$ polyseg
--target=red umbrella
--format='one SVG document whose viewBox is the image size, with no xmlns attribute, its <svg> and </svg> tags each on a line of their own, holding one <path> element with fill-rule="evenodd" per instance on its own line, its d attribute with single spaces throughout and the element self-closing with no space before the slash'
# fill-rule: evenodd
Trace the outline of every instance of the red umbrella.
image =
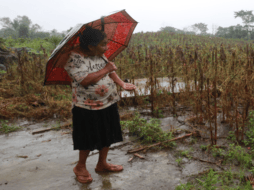
<svg viewBox="0 0 254 190">
<path fill-rule="evenodd" d="M 137 22 L 124 10 L 116 13 L 102 18 L 86 24 L 79 24 L 74 27 L 64 38 L 59 44 L 53 52 L 48 61 L 46 67 L 46 73 L 45 78 L 44 85 L 50 85 L 54 84 L 69 85 L 71 84 L 71 79 L 68 75 L 64 68 L 65 63 L 58 61 L 61 56 L 72 49 L 74 45 L 79 44 L 79 35 L 84 31 L 86 26 L 88 25 L 96 29 L 104 30 L 107 35 L 108 39 L 108 49 L 104 54 L 109 61 L 113 60 L 118 54 L 126 48 L 130 40 L 132 34 L 137 24 Z"/>
</svg>

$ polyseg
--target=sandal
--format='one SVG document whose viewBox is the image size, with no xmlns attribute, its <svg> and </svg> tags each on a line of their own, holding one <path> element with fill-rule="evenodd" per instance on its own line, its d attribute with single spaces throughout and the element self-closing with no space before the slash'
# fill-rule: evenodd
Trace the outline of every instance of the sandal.
<svg viewBox="0 0 254 190">
<path fill-rule="evenodd" d="M 123 170 L 123 167 L 120 165 L 115 165 L 108 163 L 109 166 L 110 164 L 110 169 L 105 169 L 107 168 L 101 169 L 97 169 L 97 166 L 95 169 L 96 172 L 118 172 Z"/>
<path fill-rule="evenodd" d="M 74 166 L 73 171 L 75 174 L 77 178 L 77 179 L 79 182 L 84 184 L 92 182 L 94 180 L 91 178 L 91 174 L 89 174 L 89 176 L 83 174 L 79 174 L 77 171 L 76 173 L 74 169 L 77 167 L 75 167 Z M 79 178 L 81 176 L 86 177 L 86 180 Z"/>
</svg>

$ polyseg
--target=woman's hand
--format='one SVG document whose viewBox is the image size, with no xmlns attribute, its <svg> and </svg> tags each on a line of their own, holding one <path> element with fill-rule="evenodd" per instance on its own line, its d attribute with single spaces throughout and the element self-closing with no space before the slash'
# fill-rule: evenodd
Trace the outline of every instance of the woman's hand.
<svg viewBox="0 0 254 190">
<path fill-rule="evenodd" d="M 130 83 L 122 83 L 124 84 L 120 86 L 125 90 L 129 90 L 129 91 L 137 89 L 136 88 L 136 86 Z"/>
<path fill-rule="evenodd" d="M 115 62 L 111 62 L 109 61 L 104 68 L 105 69 L 109 72 L 116 71 L 117 69 L 117 68 L 114 63 Z"/>
</svg>

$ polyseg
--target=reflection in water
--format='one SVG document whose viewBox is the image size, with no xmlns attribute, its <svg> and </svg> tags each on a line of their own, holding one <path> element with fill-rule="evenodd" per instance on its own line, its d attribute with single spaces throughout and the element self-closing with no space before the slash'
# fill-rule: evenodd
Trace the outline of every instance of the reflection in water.
<svg viewBox="0 0 254 190">
<path fill-rule="evenodd" d="M 101 172 L 97 172 L 99 173 L 95 172 L 97 173 L 100 179 L 98 180 L 101 181 L 102 181 L 102 186 L 101 184 L 100 189 L 110 190 L 112 189 L 112 185 L 110 181 L 110 173 L 108 172 L 103 173 Z"/>
<path fill-rule="evenodd" d="M 142 85 L 141 86 L 139 85 L 135 82 L 136 88 L 137 86 L 136 93 L 137 96 L 150 95 L 150 88 L 152 87 L 147 88 L 147 91 L 145 91 L 145 86 L 143 81 L 142 81 L 138 83 Z M 172 87 L 170 83 L 166 81 L 162 82 L 160 82 L 160 88 L 158 88 L 162 90 L 164 89 L 168 91 L 166 92 L 171 92 L 172 94 Z M 176 82 L 175 84 L 174 91 L 175 93 L 179 93 L 181 88 L 182 89 L 185 90 L 185 83 L 183 82 Z M 134 91 L 121 91 L 121 96 L 124 97 L 134 97 Z M 194 91 L 191 89 L 195 86 L 191 85 L 190 91 Z M 198 82 L 197 83 L 198 85 Z"/>
<path fill-rule="evenodd" d="M 112 189 L 112 187 L 111 183 L 109 179 L 103 179 L 102 184 L 102 189 L 106 189 L 104 190 L 108 189 L 108 190 Z"/>
<path fill-rule="evenodd" d="M 88 184 L 82 184 L 78 182 L 80 190 L 103 190 L 101 189 L 106 190 L 112 190 L 112 185 L 110 181 L 110 175 L 112 175 L 112 173 L 108 172 L 99 172 L 95 172 L 95 174 L 93 178 L 93 182 L 92 182 Z M 96 173 L 97 173 L 97 175 L 98 179 L 95 180 L 96 176 L 95 178 Z"/>
</svg>

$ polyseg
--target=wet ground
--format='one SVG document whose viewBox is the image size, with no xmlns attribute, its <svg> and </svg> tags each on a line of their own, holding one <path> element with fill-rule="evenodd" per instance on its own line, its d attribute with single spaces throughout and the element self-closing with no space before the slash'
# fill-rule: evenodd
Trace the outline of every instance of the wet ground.
<svg viewBox="0 0 254 190">
<path fill-rule="evenodd" d="M 0 190 L 61 190 L 65 189 L 72 190 L 91 190 L 111 189 L 118 190 L 131 190 L 136 189 L 143 190 L 174 190 L 178 184 L 187 182 L 188 177 L 213 168 L 217 170 L 222 170 L 217 165 L 192 159 L 184 158 L 179 166 L 176 161 L 179 157 L 178 151 L 189 150 L 197 157 L 214 162 L 214 158 L 204 154 L 200 148 L 200 144 L 209 144 L 209 140 L 205 136 L 196 139 L 197 143 L 192 143 L 193 138 L 191 137 L 177 141 L 177 146 L 173 149 L 154 151 L 156 150 L 150 150 L 145 153 L 140 151 L 139 154 L 145 158 L 143 159 L 136 157 L 130 162 L 127 161 L 134 156 L 131 154 L 126 154 L 128 150 L 133 149 L 136 144 L 135 137 L 124 136 L 124 142 L 119 143 L 112 145 L 108 155 L 108 162 L 110 163 L 123 165 L 124 171 L 117 173 L 96 173 L 94 169 L 98 159 L 97 151 L 91 152 L 87 162 L 87 167 L 94 181 L 89 184 L 82 184 L 77 181 L 75 175 L 72 170 L 78 160 L 79 151 L 73 151 L 72 137 L 69 129 L 62 129 L 58 131 L 50 131 L 33 135 L 32 132 L 40 129 L 44 129 L 45 125 L 52 127 L 57 125 L 57 119 L 52 119 L 40 123 L 21 120 L 10 121 L 10 126 L 11 124 L 23 126 L 23 129 L 17 132 L 13 132 L 6 135 L 0 135 L 0 142 L 1 146 L 0 153 Z M 172 128 L 180 130 L 191 130 L 189 126 L 185 125 L 178 121 L 183 121 L 189 116 L 179 116 L 177 120 L 171 117 L 160 118 L 161 122 L 161 126 L 163 130 L 172 130 Z M 119 111 L 120 115 L 131 111 L 135 109 L 130 107 Z M 221 130 L 218 135 L 225 136 L 229 129 L 224 127 L 225 130 Z M 220 139 L 217 144 L 222 145 L 227 143 L 225 139 Z M 149 120 L 150 116 L 143 114 L 142 117 Z M 183 131 L 179 136 L 187 134 Z M 59 123 L 64 125 L 64 122 Z M 220 123 L 219 116 L 218 123 Z"/>
</svg>

